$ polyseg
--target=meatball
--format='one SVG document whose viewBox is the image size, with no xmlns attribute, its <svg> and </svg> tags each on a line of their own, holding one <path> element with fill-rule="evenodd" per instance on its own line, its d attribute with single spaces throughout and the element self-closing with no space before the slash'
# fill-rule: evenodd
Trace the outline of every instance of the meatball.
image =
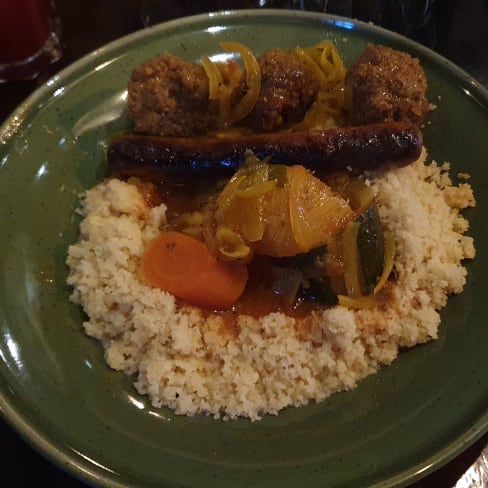
<svg viewBox="0 0 488 488">
<path fill-rule="evenodd" d="M 139 133 L 167 136 L 192 136 L 206 133 L 215 128 L 217 122 L 218 108 L 218 102 L 209 100 L 209 84 L 207 76 L 202 66 L 187 62 L 170 54 L 164 54 L 145 62 L 133 70 L 129 83 L 128 90 L 128 110 L 129 116 L 135 123 L 135 131 Z"/>
<path fill-rule="evenodd" d="M 349 70 L 346 77 L 346 97 L 348 101 L 349 119 L 350 123 L 359 125 L 377 122 L 400 121 L 407 121 L 420 124 L 430 107 L 429 103 L 426 97 L 427 81 L 423 70 L 418 60 L 407 53 L 378 45 L 369 45 L 364 52 Z"/>
<path fill-rule="evenodd" d="M 273 49 L 264 53 L 257 59 L 261 70 L 261 91 L 257 103 L 245 120 L 245 124 L 257 131 L 269 131 L 279 128 L 284 125 L 302 120 L 306 112 L 314 102 L 319 86 L 311 70 L 306 63 L 292 53 L 277 49 Z"/>
</svg>

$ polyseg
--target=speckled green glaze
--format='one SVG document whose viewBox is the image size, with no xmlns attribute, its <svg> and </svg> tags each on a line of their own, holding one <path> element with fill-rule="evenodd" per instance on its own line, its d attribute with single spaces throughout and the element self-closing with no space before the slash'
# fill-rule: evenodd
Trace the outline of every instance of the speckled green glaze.
<svg viewBox="0 0 488 488">
<path fill-rule="evenodd" d="M 0 310 L 0 407 L 5 417 L 26 439 L 56 463 L 89 483 L 122 486 L 296 487 L 301 486 L 403 486 L 443 464 L 482 434 L 488 428 L 488 301 L 485 297 L 488 280 L 488 235 L 483 215 L 488 204 L 488 93 L 473 80 L 440 56 L 403 38 L 372 26 L 315 14 L 280 11 L 243 11 L 231 14 L 205 15 L 157 26 L 124 38 L 80 60 L 50 81 L 15 112 L 0 130 L 0 217 L 2 224 Z M 371 41 L 405 49 L 421 59 L 429 79 L 431 100 L 439 105 L 425 126 L 425 140 L 434 159 L 452 161 L 453 173 L 470 172 L 479 206 L 468 213 L 479 252 L 475 261 L 469 264 L 469 279 L 464 294 L 452 298 L 444 312 L 439 341 L 404 352 L 393 365 L 362 382 L 355 391 L 337 394 L 321 404 L 287 410 L 254 424 L 246 420 L 224 422 L 201 416 L 192 418 L 174 416 L 169 409 L 155 410 L 133 390 L 130 379 L 105 367 L 101 345 L 82 334 L 83 313 L 69 302 L 64 262 L 67 246 L 77 239 L 78 218 L 75 212 L 80 192 L 98 182 L 105 174 L 104 151 L 109 135 L 129 128 L 124 111 L 127 76 L 136 64 L 165 50 L 192 61 L 218 51 L 221 40 L 237 40 L 260 52 L 269 48 L 313 44 L 325 38 L 332 39 L 349 62 Z"/>
</svg>

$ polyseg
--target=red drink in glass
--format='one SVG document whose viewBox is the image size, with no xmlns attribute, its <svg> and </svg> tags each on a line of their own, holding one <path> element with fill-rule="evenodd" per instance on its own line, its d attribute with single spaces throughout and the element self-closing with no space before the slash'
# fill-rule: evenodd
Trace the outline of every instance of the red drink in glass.
<svg viewBox="0 0 488 488">
<path fill-rule="evenodd" d="M 58 36 L 54 30 L 52 12 L 50 0 L 0 0 L 0 81 L 5 81 L 17 79 L 30 79 L 36 76 L 50 64 L 60 58 L 61 52 Z"/>
</svg>

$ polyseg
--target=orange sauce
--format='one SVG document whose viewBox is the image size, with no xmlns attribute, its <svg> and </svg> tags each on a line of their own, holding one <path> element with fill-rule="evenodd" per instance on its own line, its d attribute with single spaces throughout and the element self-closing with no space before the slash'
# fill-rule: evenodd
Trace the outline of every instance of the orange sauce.
<svg viewBox="0 0 488 488">
<path fill-rule="evenodd" d="M 238 321 L 238 315 L 248 315 L 255 318 L 259 318 L 274 312 L 281 312 L 298 319 L 307 317 L 311 312 L 322 310 L 331 305 L 307 300 L 295 300 L 291 303 L 286 303 L 282 297 L 274 291 L 273 283 L 274 277 L 272 270 L 273 259 L 265 256 L 255 255 L 252 262 L 248 265 L 249 279 L 244 292 L 229 310 L 207 310 L 203 312 L 208 316 L 217 315 L 223 318 L 222 334 L 237 335 L 239 330 Z M 201 210 L 202 205 L 216 190 L 217 184 L 213 182 L 189 182 L 185 184 L 164 184 L 158 185 L 135 178 L 131 178 L 130 182 L 138 187 L 148 205 L 153 206 L 158 205 L 164 202 L 168 206 L 167 217 L 169 222 L 183 213 Z M 388 285 L 377 296 L 378 307 L 383 307 L 391 300 Z M 337 187 L 340 183 L 338 178 L 331 178 Z"/>
</svg>

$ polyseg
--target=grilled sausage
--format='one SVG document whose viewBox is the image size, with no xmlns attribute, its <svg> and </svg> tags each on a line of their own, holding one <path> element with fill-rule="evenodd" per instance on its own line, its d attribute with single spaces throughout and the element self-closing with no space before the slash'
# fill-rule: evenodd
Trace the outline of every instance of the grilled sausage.
<svg viewBox="0 0 488 488">
<path fill-rule="evenodd" d="M 403 122 L 391 122 L 307 132 L 259 134 L 239 137 L 207 137 L 181 138 L 135 135 L 126 135 L 115 138 L 109 145 L 107 155 L 108 165 L 113 174 L 124 177 L 135 176 L 154 181 L 186 179 L 190 177 L 215 178 L 231 176 L 244 160 L 247 152 L 251 151 L 260 159 L 269 158 L 273 164 L 299 164 L 321 173 L 345 171 L 351 174 L 359 174 L 367 170 L 379 170 L 392 166 L 401 167 L 409 164 L 419 157 L 423 143 L 422 132 L 416 124 Z"/>
</svg>

